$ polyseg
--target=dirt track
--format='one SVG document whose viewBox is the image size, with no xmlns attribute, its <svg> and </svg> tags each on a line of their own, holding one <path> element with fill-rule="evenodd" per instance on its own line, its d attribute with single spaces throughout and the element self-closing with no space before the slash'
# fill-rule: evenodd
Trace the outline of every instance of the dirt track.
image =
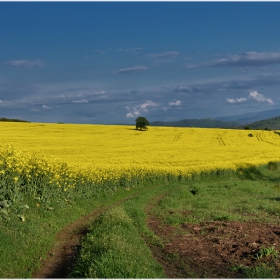
<svg viewBox="0 0 280 280">
<path fill-rule="evenodd" d="M 108 209 L 108 207 L 100 207 L 90 214 L 70 224 L 58 233 L 56 237 L 56 242 L 53 248 L 49 253 L 46 259 L 42 261 L 40 270 L 32 275 L 35 278 L 67 278 L 70 272 L 71 272 L 71 268 L 74 263 L 79 251 L 82 238 L 88 233 L 87 229 L 92 221 L 100 214 Z"/>
<path fill-rule="evenodd" d="M 77 258 L 81 244 L 82 238 L 88 233 L 88 229 L 93 220 L 103 213 L 107 211 L 111 208 L 116 206 L 120 204 L 131 197 L 136 196 L 139 192 L 135 194 L 129 196 L 110 205 L 105 206 L 101 206 L 97 208 L 91 213 L 74 222 L 69 224 L 64 228 L 56 235 L 55 242 L 54 246 L 49 253 L 46 259 L 42 261 L 40 269 L 31 275 L 34 278 L 67 278 L 71 271 L 71 269 Z"/>
</svg>

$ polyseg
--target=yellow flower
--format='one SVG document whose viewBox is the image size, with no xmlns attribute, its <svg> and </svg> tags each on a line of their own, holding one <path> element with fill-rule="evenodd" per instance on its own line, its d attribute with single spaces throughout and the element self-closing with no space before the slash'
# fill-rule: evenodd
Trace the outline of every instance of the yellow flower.
<svg viewBox="0 0 280 280">
<path fill-rule="evenodd" d="M 113 186 L 122 186 L 128 184 L 128 189 L 135 183 L 129 183 L 135 177 L 140 181 L 145 178 L 156 178 L 161 176 L 170 177 L 190 177 L 195 173 L 224 169 L 236 170 L 240 167 L 246 167 L 266 163 L 270 161 L 279 161 L 280 157 L 279 144 L 279 135 L 271 131 L 256 131 L 253 137 L 248 137 L 248 133 L 244 130 L 189 128 L 155 127 L 150 127 L 149 131 L 143 132 L 137 132 L 131 126 L 103 125 L 74 125 L 66 124 L 62 125 L 52 124 L 16 123 L 0 123 L 2 145 L 0 143 L 1 169 L 0 174 L 13 174 L 11 178 L 17 183 L 21 177 L 39 182 L 43 180 L 58 187 L 63 186 L 65 192 L 76 185 L 81 186 L 90 183 L 106 184 L 109 180 Z M 14 147 L 8 142 L 13 142 Z"/>
</svg>

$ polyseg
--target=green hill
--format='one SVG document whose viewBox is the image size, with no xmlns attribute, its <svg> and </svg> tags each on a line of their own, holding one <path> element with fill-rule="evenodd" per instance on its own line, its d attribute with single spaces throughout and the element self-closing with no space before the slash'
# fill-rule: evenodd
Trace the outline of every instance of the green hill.
<svg viewBox="0 0 280 280">
<path fill-rule="evenodd" d="M 276 117 L 259 121 L 251 123 L 247 125 L 245 125 L 252 129 L 267 129 L 276 130 L 280 130 L 280 116 L 278 116 Z"/>
<path fill-rule="evenodd" d="M 241 126 L 239 123 L 235 122 L 225 122 L 223 121 L 207 118 L 205 119 L 184 119 L 179 121 L 169 122 L 158 121 L 150 122 L 150 126 L 160 126 L 179 127 L 191 127 L 210 128 L 236 128 Z"/>
</svg>

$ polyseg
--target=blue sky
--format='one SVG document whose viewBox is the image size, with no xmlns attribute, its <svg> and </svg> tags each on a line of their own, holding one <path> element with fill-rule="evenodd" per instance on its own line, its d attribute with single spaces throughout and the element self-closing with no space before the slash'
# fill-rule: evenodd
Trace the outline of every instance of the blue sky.
<svg viewBox="0 0 280 280">
<path fill-rule="evenodd" d="M 280 108 L 280 16 L 280 2 L 0 2 L 0 117 L 19 118 L 36 122 L 95 123 L 134 123 L 137 116 L 144 116 L 150 121 L 172 121 L 187 118 L 212 118 Z"/>
</svg>

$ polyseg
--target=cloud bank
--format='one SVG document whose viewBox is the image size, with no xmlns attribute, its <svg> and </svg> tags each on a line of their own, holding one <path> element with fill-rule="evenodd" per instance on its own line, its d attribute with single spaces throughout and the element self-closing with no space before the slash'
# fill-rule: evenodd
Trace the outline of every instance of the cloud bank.
<svg viewBox="0 0 280 280">
<path fill-rule="evenodd" d="M 230 54 L 227 57 L 212 61 L 199 63 L 189 64 L 186 65 L 187 68 L 192 68 L 215 67 L 256 67 L 269 65 L 276 64 L 280 64 L 280 52 L 246 52 L 234 55 Z"/>
<path fill-rule="evenodd" d="M 161 61 L 170 61 L 177 57 L 179 54 L 180 53 L 176 51 L 172 51 L 170 52 L 164 52 L 152 54 L 148 54 L 147 57 L 153 59 L 155 59 Z"/>
<path fill-rule="evenodd" d="M 29 69 L 37 67 L 43 67 L 43 63 L 39 60 L 12 60 L 5 62 L 4 65 L 14 67 L 16 68 Z"/>
<path fill-rule="evenodd" d="M 129 68 L 124 68 L 117 71 L 114 73 L 120 74 L 124 74 L 131 73 L 140 72 L 148 70 L 148 67 L 144 66 L 137 66 Z"/>
</svg>

